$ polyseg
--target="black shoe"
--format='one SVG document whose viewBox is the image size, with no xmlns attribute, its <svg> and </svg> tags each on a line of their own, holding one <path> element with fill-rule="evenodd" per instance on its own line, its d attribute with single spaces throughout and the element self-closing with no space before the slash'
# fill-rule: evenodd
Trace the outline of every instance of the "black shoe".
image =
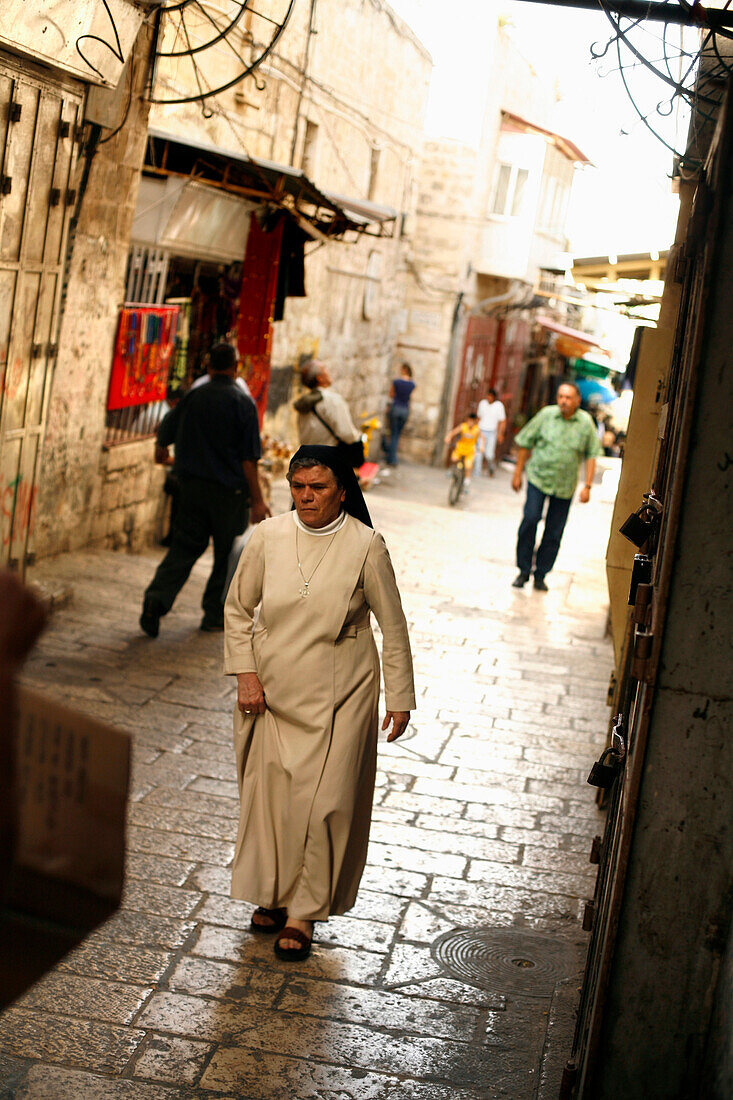
<svg viewBox="0 0 733 1100">
<path fill-rule="evenodd" d="M 523 588 L 529 579 L 529 573 L 520 572 L 512 583 L 512 587 L 519 588 Z"/>
<path fill-rule="evenodd" d="M 535 574 L 534 581 L 534 588 L 536 591 L 540 591 L 544 592 L 548 591 L 548 587 L 545 582 L 543 577 Z"/>
<path fill-rule="evenodd" d="M 200 625 L 200 631 L 216 633 L 224 631 L 224 622 L 223 617 L 215 619 L 204 615 Z"/>
<path fill-rule="evenodd" d="M 163 613 L 161 606 L 155 598 L 147 595 L 144 599 L 142 611 L 139 621 L 140 627 L 146 634 L 152 638 L 156 638 L 159 633 L 159 623 Z"/>
</svg>

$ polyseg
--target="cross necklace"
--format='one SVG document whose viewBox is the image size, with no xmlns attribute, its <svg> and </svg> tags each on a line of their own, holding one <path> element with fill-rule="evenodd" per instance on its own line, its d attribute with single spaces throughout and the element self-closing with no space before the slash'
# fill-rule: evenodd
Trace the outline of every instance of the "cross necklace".
<svg viewBox="0 0 733 1100">
<path fill-rule="evenodd" d="M 296 526 L 296 557 L 297 565 L 303 584 L 299 591 L 299 595 L 303 598 L 309 597 L 309 586 L 319 567 L 329 550 L 338 532 L 336 532 L 332 535 L 324 552 L 319 559 L 311 573 L 310 577 L 306 578 L 303 572 L 300 559 L 299 546 L 299 530 Z"/>
</svg>

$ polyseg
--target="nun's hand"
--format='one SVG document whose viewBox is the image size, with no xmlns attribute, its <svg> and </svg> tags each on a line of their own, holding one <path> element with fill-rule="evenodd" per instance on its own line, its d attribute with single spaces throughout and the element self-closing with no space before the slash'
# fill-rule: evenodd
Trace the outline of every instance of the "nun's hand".
<svg viewBox="0 0 733 1100">
<path fill-rule="evenodd" d="M 238 687 L 237 702 L 238 708 L 244 716 L 263 714 L 266 708 L 263 688 L 256 673 L 250 672 L 237 674 L 237 683 Z"/>
<path fill-rule="evenodd" d="M 409 723 L 410 717 L 410 712 L 396 711 L 387 710 L 382 726 L 383 731 L 387 729 L 391 723 L 392 729 L 387 738 L 388 743 L 396 740 L 403 734 Z"/>
</svg>

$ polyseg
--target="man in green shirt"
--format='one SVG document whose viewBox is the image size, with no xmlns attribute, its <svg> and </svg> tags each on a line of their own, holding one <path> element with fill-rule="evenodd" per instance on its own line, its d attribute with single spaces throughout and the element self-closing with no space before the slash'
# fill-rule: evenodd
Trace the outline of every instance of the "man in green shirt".
<svg viewBox="0 0 733 1100">
<path fill-rule="evenodd" d="M 519 572 L 512 585 L 520 589 L 528 582 L 534 562 L 534 589 L 547 592 L 545 577 L 551 570 L 557 557 L 573 494 L 577 484 L 580 461 L 585 460 L 585 483 L 579 495 L 580 503 L 588 502 L 595 469 L 595 460 L 602 452 L 594 423 L 590 415 L 580 409 L 581 395 L 575 383 L 567 382 L 560 385 L 557 392 L 557 404 L 541 409 L 514 438 L 519 449 L 512 487 L 517 492 L 521 491 L 523 471 L 526 463 L 527 481 L 527 495 L 517 541 L 517 564 Z M 535 537 L 547 497 L 548 503 L 542 540 L 535 553 Z"/>
</svg>

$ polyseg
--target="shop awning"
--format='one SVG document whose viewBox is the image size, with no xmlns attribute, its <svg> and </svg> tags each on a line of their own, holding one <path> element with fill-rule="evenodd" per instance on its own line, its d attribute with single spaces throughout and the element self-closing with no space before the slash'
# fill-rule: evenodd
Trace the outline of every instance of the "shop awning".
<svg viewBox="0 0 733 1100">
<path fill-rule="evenodd" d="M 291 209 L 300 219 L 305 219 L 313 229 L 314 236 L 340 237 L 349 231 L 381 236 L 388 235 L 387 226 L 394 226 L 398 214 L 394 209 L 365 201 L 324 192 L 299 169 L 250 156 L 243 151 L 232 151 L 155 128 L 149 128 L 144 172 L 166 176 L 187 177 L 257 202 L 267 203 Z"/>
<path fill-rule="evenodd" d="M 585 345 L 585 350 L 592 348 L 601 348 L 602 346 L 595 338 L 586 333 L 558 323 L 543 317 L 538 317 L 535 319 L 537 324 L 547 329 L 576 343 Z"/>
</svg>

